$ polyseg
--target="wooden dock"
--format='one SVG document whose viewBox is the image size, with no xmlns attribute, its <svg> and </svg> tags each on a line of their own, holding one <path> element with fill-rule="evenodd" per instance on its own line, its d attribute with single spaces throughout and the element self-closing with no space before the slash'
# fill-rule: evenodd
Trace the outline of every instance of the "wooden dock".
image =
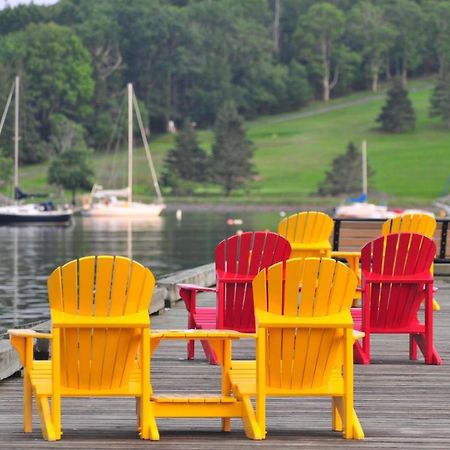
<svg viewBox="0 0 450 450">
<path fill-rule="evenodd" d="M 161 437 L 160 442 L 140 441 L 135 430 L 135 408 L 133 399 L 62 399 L 64 436 L 57 444 L 42 440 L 37 414 L 34 414 L 34 431 L 30 434 L 22 433 L 22 381 L 18 376 L 0 381 L 0 449 L 58 448 L 109 449 L 159 448 L 164 449 L 203 449 L 268 448 L 272 450 L 284 448 L 327 449 L 335 448 L 370 449 L 450 449 L 450 279 L 440 278 L 436 283 L 440 290 L 435 294 L 443 309 L 435 314 L 435 344 L 443 360 L 442 366 L 427 366 L 422 361 L 408 362 L 408 345 L 406 337 L 376 336 L 372 339 L 373 363 L 369 366 L 355 366 L 355 406 L 366 435 L 365 441 L 346 441 L 337 433 L 330 431 L 330 401 L 326 399 L 268 399 L 268 435 L 266 441 L 256 442 L 246 439 L 239 419 L 233 419 L 231 433 L 220 432 L 220 419 L 158 419 Z M 220 389 L 220 367 L 207 365 L 199 346 L 196 361 L 186 361 L 185 345 L 181 343 L 161 343 L 152 361 L 152 383 L 156 393 L 218 393 Z M 170 311 L 152 317 L 152 329 L 185 328 L 187 319 L 183 304 L 179 302 Z M 237 358 L 251 358 L 254 346 L 251 341 L 235 343 L 234 354 Z"/>
</svg>

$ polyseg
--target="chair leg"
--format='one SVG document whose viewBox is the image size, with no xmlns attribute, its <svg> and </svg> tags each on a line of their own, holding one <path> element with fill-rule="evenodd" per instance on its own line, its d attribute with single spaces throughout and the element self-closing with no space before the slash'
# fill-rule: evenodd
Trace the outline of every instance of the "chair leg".
<svg viewBox="0 0 450 450">
<path fill-rule="evenodd" d="M 433 299 L 433 310 L 436 311 L 440 311 L 441 308 L 439 303 L 435 300 L 437 299 Z"/>
<path fill-rule="evenodd" d="M 227 417 L 226 418 L 222 418 L 222 431 L 226 432 L 230 432 L 231 430 L 231 418 Z"/>
<path fill-rule="evenodd" d="M 409 359 L 412 360 L 417 360 L 417 344 L 415 338 L 414 340 L 414 335 L 410 334 L 409 337 Z"/>
<path fill-rule="evenodd" d="M 32 432 L 32 390 L 31 381 L 27 370 L 25 369 L 24 373 L 23 394 L 23 402 L 24 424 L 24 432 L 28 432 L 28 433 Z"/>
<path fill-rule="evenodd" d="M 365 435 L 355 410 L 353 409 L 352 425 L 353 433 L 353 439 L 364 439 Z"/>
<path fill-rule="evenodd" d="M 443 362 L 441 358 L 435 347 L 431 341 L 431 339 L 424 334 L 416 334 L 412 335 L 415 340 L 425 359 L 426 364 L 435 365 L 439 365 Z"/>
<path fill-rule="evenodd" d="M 36 397 L 36 402 L 41 424 L 42 433 L 44 438 L 49 441 L 53 441 L 61 439 L 61 434 L 57 435 L 55 426 L 50 409 L 48 397 L 38 396 L 40 397 Z"/>
<path fill-rule="evenodd" d="M 341 397 L 333 397 L 333 409 L 336 408 L 336 416 L 333 415 L 333 421 L 338 415 L 342 425 L 338 428 L 333 428 L 334 431 L 344 431 L 344 438 L 349 439 L 364 439 L 364 432 L 361 425 L 358 417 L 354 408 L 352 406 L 349 416 L 346 420 L 349 420 L 348 435 L 343 428 L 341 418 L 344 417 L 344 405 L 345 399 Z M 334 425 L 338 425 L 336 422 Z"/>
<path fill-rule="evenodd" d="M 136 421 L 136 425 L 138 433 L 140 433 L 142 428 L 142 424 L 141 411 L 140 397 L 136 397 L 135 399 L 135 403 Z"/>
<path fill-rule="evenodd" d="M 187 359 L 189 360 L 193 360 L 195 356 L 195 341 L 193 340 L 191 340 L 187 342 Z"/>
<path fill-rule="evenodd" d="M 265 439 L 265 423 L 258 423 L 250 398 L 247 396 L 243 396 L 241 402 L 242 400 L 242 419 L 245 433 L 248 438 L 255 440 L 260 440 Z"/>
<path fill-rule="evenodd" d="M 146 400 L 140 399 L 140 412 L 141 422 L 140 439 L 149 439 L 155 441 L 160 439 L 159 431 L 156 422 L 154 410 L 153 405 L 150 400 L 144 399 Z"/>
<path fill-rule="evenodd" d="M 333 431 L 341 431 L 343 430 L 343 426 L 342 419 L 340 411 L 342 410 L 342 399 L 339 397 L 332 397 L 332 427 Z"/>
<path fill-rule="evenodd" d="M 354 346 L 354 362 L 358 364 L 370 364 L 370 354 L 367 354 L 364 350 L 362 345 L 357 341 L 355 341 Z"/>
<path fill-rule="evenodd" d="M 193 360 L 195 356 L 195 341 L 190 339 L 187 343 L 187 359 L 189 360 Z M 194 329 L 195 327 L 195 323 L 191 313 L 189 313 L 188 320 L 188 329 Z"/>
<path fill-rule="evenodd" d="M 205 355 L 209 362 L 213 365 L 217 365 L 218 364 L 218 360 L 216 355 L 214 351 L 208 341 L 204 340 L 200 340 L 201 344 L 203 348 Z"/>
</svg>

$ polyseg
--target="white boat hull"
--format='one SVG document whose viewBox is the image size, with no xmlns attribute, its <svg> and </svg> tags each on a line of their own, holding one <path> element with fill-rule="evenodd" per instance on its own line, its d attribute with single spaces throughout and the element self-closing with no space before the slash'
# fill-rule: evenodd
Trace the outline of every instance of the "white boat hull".
<svg viewBox="0 0 450 450">
<path fill-rule="evenodd" d="M 106 203 L 100 202 L 92 204 L 89 208 L 82 210 L 82 215 L 89 217 L 110 217 L 112 218 L 117 217 L 128 218 L 152 217 L 159 216 L 161 212 L 165 207 L 165 205 L 156 203 L 152 204 L 147 204 L 136 202 L 130 202 L 132 203 L 118 201 L 111 203 Z"/>
</svg>

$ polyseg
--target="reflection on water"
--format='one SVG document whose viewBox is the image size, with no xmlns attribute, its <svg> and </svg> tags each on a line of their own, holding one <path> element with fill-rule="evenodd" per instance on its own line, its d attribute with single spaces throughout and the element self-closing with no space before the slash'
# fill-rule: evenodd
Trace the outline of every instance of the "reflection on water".
<svg viewBox="0 0 450 450">
<path fill-rule="evenodd" d="M 214 249 L 219 241 L 241 229 L 245 231 L 270 229 L 275 231 L 280 217 L 277 212 L 241 212 L 237 213 L 217 212 L 182 212 L 181 221 L 177 219 L 175 211 L 167 211 L 163 216 L 152 219 L 140 220 L 76 218 L 70 225 L 44 225 L 0 226 L 0 238 L 2 253 L 0 263 L 0 333 L 10 326 L 48 318 L 46 282 L 48 276 L 54 268 L 72 259 L 89 255 L 111 254 L 128 256 L 137 260 L 152 270 L 157 277 L 180 270 L 212 262 Z M 226 224 L 229 218 L 242 218 L 242 224 L 232 225 Z"/>
</svg>

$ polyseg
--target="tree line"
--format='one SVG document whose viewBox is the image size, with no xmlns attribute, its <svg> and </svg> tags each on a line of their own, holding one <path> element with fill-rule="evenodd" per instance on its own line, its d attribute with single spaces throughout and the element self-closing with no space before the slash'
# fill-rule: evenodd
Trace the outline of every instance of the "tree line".
<svg viewBox="0 0 450 450">
<path fill-rule="evenodd" d="M 450 2 L 443 0 L 336 0 L 325 2 L 309 0 L 97 0 L 60 0 L 56 5 L 44 7 L 36 5 L 21 6 L 0 10 L 0 98 L 5 100 L 15 75 L 20 74 L 22 82 L 21 157 L 23 163 L 39 162 L 62 153 L 67 146 L 87 146 L 101 152 L 111 146 L 112 131 L 118 124 L 127 82 L 132 82 L 139 97 L 146 125 L 154 131 L 164 131 L 170 119 L 180 128 L 188 117 L 200 127 L 212 125 L 225 102 L 232 101 L 241 115 L 246 118 L 296 109 L 316 98 L 326 100 L 355 90 L 369 88 L 377 92 L 380 79 L 387 80 L 397 76 L 405 85 L 410 76 L 439 73 L 439 88 L 435 94 L 436 103 L 447 105 L 450 67 Z M 0 141 L 4 157 L 9 155 L 13 124 L 10 120 Z M 450 112 L 441 114 L 448 121 Z"/>
</svg>

